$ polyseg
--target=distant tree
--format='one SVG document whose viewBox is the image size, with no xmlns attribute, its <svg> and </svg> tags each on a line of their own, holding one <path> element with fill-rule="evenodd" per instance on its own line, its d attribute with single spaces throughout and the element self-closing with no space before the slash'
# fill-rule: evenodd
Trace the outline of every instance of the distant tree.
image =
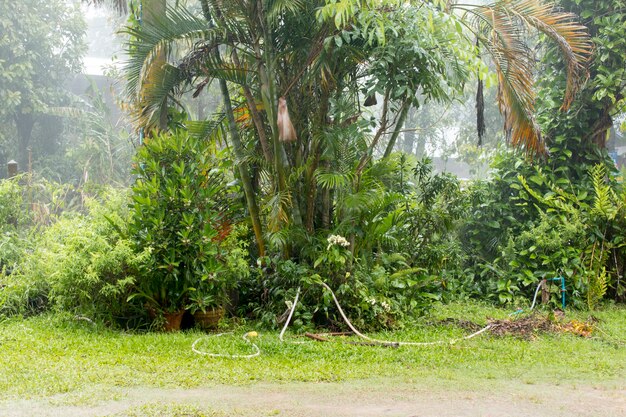
<svg viewBox="0 0 626 417">
<path fill-rule="evenodd" d="M 17 148 L 17 154 L 21 164 L 25 166 L 35 127 L 45 116 L 48 108 L 67 104 L 69 95 L 64 86 L 69 75 L 80 72 L 83 54 L 86 50 L 83 38 L 86 26 L 78 7 L 69 5 L 65 0 L 23 0 L 18 2 L 0 1 L 0 104 L 0 121 L 3 127 L 0 131 L 0 144 L 5 150 Z"/>
<path fill-rule="evenodd" d="M 127 13 L 129 0 L 82 0 L 88 4 L 99 5 L 97 6 L 105 5 L 109 5 L 113 7 L 122 14 Z"/>
<path fill-rule="evenodd" d="M 566 10 L 578 14 L 588 28 L 595 46 L 593 58 L 589 66 L 589 79 L 577 95 L 569 111 L 563 112 L 559 111 L 562 88 L 568 83 L 561 74 L 562 64 L 557 58 L 557 51 L 551 46 L 546 45 L 539 80 L 541 87 L 538 103 L 539 122 L 549 140 L 548 144 L 553 150 L 553 160 L 567 169 L 577 165 L 586 164 L 593 165 L 605 157 L 604 152 L 610 131 L 614 124 L 614 119 L 626 110 L 626 0 L 563 0 L 559 3 Z M 586 167 L 579 171 L 586 177 Z"/>
</svg>

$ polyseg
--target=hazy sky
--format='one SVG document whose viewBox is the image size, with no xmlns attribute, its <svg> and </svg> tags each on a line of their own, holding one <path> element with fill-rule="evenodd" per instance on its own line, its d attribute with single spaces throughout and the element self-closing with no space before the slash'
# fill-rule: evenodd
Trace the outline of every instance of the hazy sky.
<svg viewBox="0 0 626 417">
<path fill-rule="evenodd" d="M 117 29 L 123 20 L 110 10 L 105 8 L 97 8 L 89 6 L 81 6 L 88 26 L 87 35 L 88 51 L 84 60 L 85 73 L 91 75 L 102 75 L 103 72 L 102 67 L 112 65 L 112 57 L 117 56 L 119 61 L 121 54 L 121 38 L 115 34 Z"/>
</svg>

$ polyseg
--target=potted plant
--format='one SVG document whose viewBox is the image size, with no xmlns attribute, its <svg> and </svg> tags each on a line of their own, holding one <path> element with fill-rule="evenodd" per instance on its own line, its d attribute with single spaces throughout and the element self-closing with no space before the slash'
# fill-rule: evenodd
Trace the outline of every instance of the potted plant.
<svg viewBox="0 0 626 417">
<path fill-rule="evenodd" d="M 188 306 L 189 311 L 192 313 L 196 325 L 203 329 L 217 329 L 219 321 L 223 318 L 224 312 L 223 301 L 217 301 L 217 298 L 211 294 L 199 292 L 190 297 L 190 302 Z"/>
<path fill-rule="evenodd" d="M 137 177 L 132 189 L 131 218 L 129 230 L 137 249 L 148 249 L 149 254 L 142 273 L 137 280 L 134 298 L 139 297 L 143 299 L 150 315 L 155 319 L 165 320 L 165 329 L 175 330 L 178 321 L 189 304 L 191 296 L 202 294 L 208 277 L 217 270 L 218 245 L 215 239 L 218 234 L 217 228 L 224 215 L 223 207 L 228 207 L 230 194 L 225 175 L 219 168 L 218 159 L 208 147 L 207 143 L 181 130 L 168 134 L 164 133 L 150 138 L 138 150 L 135 162 L 134 173 Z"/>
<path fill-rule="evenodd" d="M 216 329 L 219 322 L 224 315 L 224 306 L 227 299 L 227 295 L 225 277 L 221 265 L 213 265 L 216 271 L 203 276 L 189 296 L 189 301 L 187 308 L 193 316 L 196 324 L 203 329 Z M 213 259 L 221 258 L 221 255 Z"/>
</svg>

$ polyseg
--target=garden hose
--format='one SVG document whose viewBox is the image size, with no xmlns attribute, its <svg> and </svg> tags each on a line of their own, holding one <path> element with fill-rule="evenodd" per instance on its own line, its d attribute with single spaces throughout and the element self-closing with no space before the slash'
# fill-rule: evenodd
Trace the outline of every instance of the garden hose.
<svg viewBox="0 0 626 417">
<path fill-rule="evenodd" d="M 538 293 L 541 288 L 543 283 L 541 282 L 540 282 L 537 287 L 535 291 L 532 304 L 530 308 L 530 310 L 533 310 L 535 306 Z"/>
<path fill-rule="evenodd" d="M 279 340 L 284 343 L 283 337 L 286 330 L 290 322 L 294 312 L 299 299 L 300 293 L 300 287 L 298 287 L 296 296 L 294 300 L 290 311 L 287 319 L 279 335 Z"/>
<path fill-rule="evenodd" d="M 212 357 L 221 357 L 235 359 L 247 359 L 255 357 L 260 355 L 260 350 L 257 345 L 249 340 L 249 338 L 257 337 L 258 333 L 255 331 L 251 331 L 244 334 L 243 338 L 247 343 L 251 345 L 255 352 L 253 354 L 245 355 L 235 355 L 219 353 L 215 353 L 207 352 L 196 349 L 196 344 L 208 336 L 205 336 L 197 339 L 192 345 L 192 351 L 197 354 Z M 220 337 L 227 334 L 232 334 L 232 332 L 223 333 L 217 334 L 211 337 Z"/>
<path fill-rule="evenodd" d="M 565 287 L 565 280 L 562 276 L 549 279 L 545 279 L 539 282 L 534 294 L 532 303 L 529 311 L 532 311 L 534 309 L 539 291 L 544 284 L 544 282 L 551 281 L 561 281 L 561 296 L 562 310 L 565 311 L 566 304 L 565 295 L 566 290 Z M 510 314 L 510 316 L 513 315 L 518 314 L 523 312 L 523 309 L 519 309 L 515 312 Z"/>
<path fill-rule="evenodd" d="M 445 344 L 453 344 L 459 341 L 473 338 L 481 334 L 491 328 L 490 324 L 481 329 L 467 336 L 461 338 L 428 342 L 414 342 L 392 341 L 380 340 L 368 337 L 356 329 L 345 314 L 339 302 L 331 288 L 323 282 L 319 282 L 323 287 L 329 291 L 344 321 L 352 331 L 356 335 L 374 344 L 384 346 L 429 346 Z M 246 342 L 251 344 L 255 351 L 255 353 L 247 355 L 233 355 L 227 354 L 206 352 L 198 350 L 195 345 L 204 338 L 198 338 L 192 345 L 192 351 L 198 354 L 212 357 L 241 358 L 246 359 L 255 357 L 260 355 L 260 350 L 257 345 L 249 340 L 249 337 L 256 337 L 257 333 L 253 331 L 243 334 L 243 338 Z M 299 286 L 286 321 L 279 335 L 279 340 L 284 343 L 284 335 L 290 323 L 298 303 L 301 290 Z M 220 333 L 212 337 L 219 337 L 229 333 Z"/>
<path fill-rule="evenodd" d="M 459 341 L 470 339 L 481 334 L 491 328 L 491 324 L 488 325 L 476 332 L 470 335 L 461 338 L 448 340 L 442 340 L 430 342 L 414 342 L 392 341 L 379 340 L 371 338 L 361 333 L 354 327 L 345 314 L 331 288 L 323 282 L 319 283 L 329 291 L 343 319 L 350 329 L 358 336 L 371 342 L 385 346 L 428 346 L 444 344 L 453 344 Z"/>
</svg>

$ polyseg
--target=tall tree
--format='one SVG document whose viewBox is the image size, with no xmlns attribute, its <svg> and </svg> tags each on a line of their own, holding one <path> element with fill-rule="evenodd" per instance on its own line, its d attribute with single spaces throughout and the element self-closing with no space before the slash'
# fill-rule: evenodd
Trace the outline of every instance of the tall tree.
<svg viewBox="0 0 626 417">
<path fill-rule="evenodd" d="M 595 45 L 594 57 L 589 66 L 589 80 L 577 96 L 569 112 L 559 112 L 557 106 L 562 89 L 566 82 L 560 73 L 562 65 L 556 58 L 556 50 L 548 46 L 541 66 L 539 112 L 542 116 L 539 120 L 550 139 L 550 146 L 560 150 L 553 160 L 558 161 L 562 156 L 560 165 L 572 166 L 571 162 L 594 164 L 598 162 L 607 140 L 615 116 L 626 111 L 626 0 L 561 0 L 562 8 L 580 15 L 589 29 Z"/>
<path fill-rule="evenodd" d="M 447 101 L 462 91 L 465 81 L 477 71 L 486 71 L 478 58 L 475 36 L 494 59 L 501 84 L 500 104 L 513 140 L 531 152 L 541 152 L 540 132 L 533 118 L 532 55 L 525 41 L 527 30 L 533 27 L 547 33 L 557 42 L 569 63 L 566 73 L 571 81 L 566 103 L 575 92 L 590 45 L 583 27 L 573 22 L 573 15 L 557 11 L 551 2 L 502 0 L 491 6 L 453 6 L 441 1 L 357 0 L 325 1 L 234 0 L 230 1 L 206 0 L 204 16 L 182 8 L 172 8 L 152 24 L 129 29 L 128 95 L 135 100 L 138 123 L 152 125 L 166 109 L 166 99 L 192 87 L 198 95 L 214 77 L 229 83 L 237 117 L 218 120 L 237 120 L 237 135 L 231 135 L 232 144 L 242 156 L 237 164 L 255 163 L 262 175 L 242 180 L 255 182 L 256 193 L 250 195 L 263 209 L 266 239 L 288 252 L 302 231 L 310 232 L 331 227 L 355 233 L 380 183 L 374 156 L 386 148 L 389 138 L 396 139 L 410 108 L 423 100 Z M 298 137 L 287 143 L 279 132 L 277 121 L 278 102 L 283 96 Z M 370 114 L 363 108 L 377 97 L 382 101 L 380 114 Z M 157 62 L 157 57 L 165 50 L 169 53 L 166 65 Z M 236 139 L 242 137 L 240 148 Z"/>
<path fill-rule="evenodd" d="M 77 7 L 71 6 L 62 0 L 52 0 L 44 2 L 36 0 L 26 0 L 18 2 L 0 2 L 0 100 L 3 104 L 0 108 L 0 116 L 3 126 L 0 136 L 0 140 L 17 148 L 20 162 L 25 167 L 27 160 L 27 148 L 32 145 L 31 141 L 33 129 L 48 107 L 66 104 L 68 95 L 64 87 L 67 77 L 80 71 L 82 63 L 82 56 L 86 50 L 83 40 L 85 24 Z M 16 138 L 10 138 L 15 133 Z"/>
</svg>

